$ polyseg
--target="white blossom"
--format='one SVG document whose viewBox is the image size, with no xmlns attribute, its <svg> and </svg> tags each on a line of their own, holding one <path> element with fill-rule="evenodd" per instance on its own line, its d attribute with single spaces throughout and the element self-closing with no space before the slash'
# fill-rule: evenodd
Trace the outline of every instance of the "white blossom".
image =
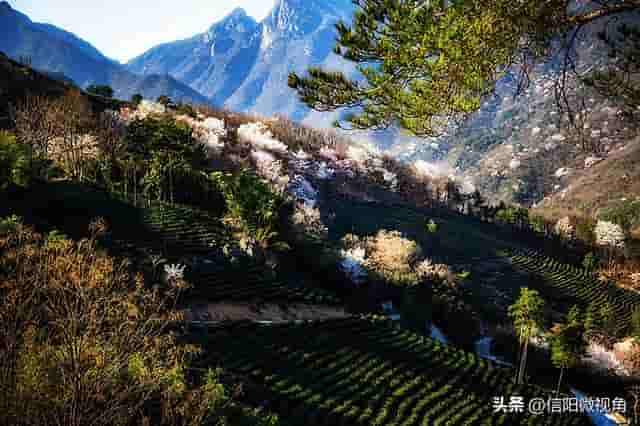
<svg viewBox="0 0 640 426">
<path fill-rule="evenodd" d="M 626 236 L 621 226 L 608 221 L 598 221 L 594 231 L 596 238 L 596 243 L 600 245 L 621 248 L 625 247 Z"/>
<path fill-rule="evenodd" d="M 252 123 L 244 124 L 238 128 L 238 137 L 242 140 L 249 143 L 259 149 L 285 154 L 288 150 L 288 147 L 283 143 L 273 138 L 273 136 L 263 123 L 253 122 Z"/>
<path fill-rule="evenodd" d="M 326 159 L 333 161 L 338 161 L 338 156 L 337 152 L 333 149 L 326 147 L 322 147 L 319 151 L 319 155 L 325 158 Z"/>
<path fill-rule="evenodd" d="M 165 265 L 164 269 L 166 276 L 167 281 L 175 280 L 179 280 L 184 278 L 184 272 L 187 266 L 183 265 L 174 264 L 170 265 Z"/>
<path fill-rule="evenodd" d="M 560 178 L 568 175 L 569 173 L 570 175 L 570 169 L 569 169 L 565 167 L 561 167 L 563 168 L 559 168 L 554 174 L 554 175 L 556 178 Z"/>
<path fill-rule="evenodd" d="M 298 151 L 292 154 L 295 159 L 304 161 L 312 159 L 311 158 L 311 156 L 301 149 L 298 150 Z"/>
<path fill-rule="evenodd" d="M 209 117 L 202 121 L 201 127 L 205 128 L 209 130 L 218 134 L 225 134 L 225 125 L 224 121 L 211 117 Z"/>
<path fill-rule="evenodd" d="M 568 239 L 573 239 L 575 236 L 575 227 L 571 221 L 571 219 L 568 215 L 558 220 L 554 227 L 554 230 L 556 234 Z"/>
<path fill-rule="evenodd" d="M 283 193 L 289 182 L 289 176 L 283 173 L 282 161 L 278 160 L 270 153 L 266 151 L 259 150 L 251 152 L 251 158 L 255 161 L 257 173 L 275 186 L 275 190 L 280 193 Z"/>
<path fill-rule="evenodd" d="M 366 276 L 366 272 L 364 267 L 365 263 L 366 252 L 365 248 L 356 246 L 347 250 L 342 249 L 341 254 L 343 259 L 340 264 L 342 269 L 356 285 L 362 283 Z"/>
<path fill-rule="evenodd" d="M 383 178 L 385 182 L 386 182 L 390 189 L 395 191 L 398 187 L 398 179 L 397 174 L 389 171 L 385 169 L 382 169 Z"/>
<path fill-rule="evenodd" d="M 144 118 L 152 114 L 162 114 L 166 112 L 166 107 L 159 103 L 154 102 L 147 100 L 142 100 L 137 109 L 138 114 L 140 114 L 140 118 Z"/>
<path fill-rule="evenodd" d="M 346 154 L 348 158 L 360 164 L 364 164 L 368 160 L 371 158 L 371 154 L 366 148 L 359 146 L 353 145 L 349 145 Z"/>
<path fill-rule="evenodd" d="M 318 169 L 315 175 L 318 179 L 327 180 L 333 178 L 335 175 L 335 169 L 329 167 L 327 163 L 323 161 L 318 164 Z"/>
<path fill-rule="evenodd" d="M 595 368 L 606 371 L 612 371 L 621 376 L 628 376 L 629 372 L 624 366 L 622 362 L 616 358 L 615 354 L 601 345 L 593 343 L 590 343 L 586 350 L 586 355 L 584 359 L 585 362 Z"/>
<path fill-rule="evenodd" d="M 293 224 L 297 226 L 309 234 L 322 237 L 327 235 L 328 229 L 322 221 L 320 210 L 313 205 L 302 203 L 297 203 L 295 209 L 292 219 Z"/>
</svg>

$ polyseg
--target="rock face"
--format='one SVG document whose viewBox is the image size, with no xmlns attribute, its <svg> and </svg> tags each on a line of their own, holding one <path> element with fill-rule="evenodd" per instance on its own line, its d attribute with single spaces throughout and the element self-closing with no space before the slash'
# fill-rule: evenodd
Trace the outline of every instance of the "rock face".
<svg viewBox="0 0 640 426">
<path fill-rule="evenodd" d="M 332 52 L 336 35 L 334 25 L 340 20 L 349 20 L 355 8 L 350 0 L 336 0 L 329 2 L 321 0 L 278 0 L 271 12 L 262 22 L 257 23 L 241 9 L 237 9 L 221 21 L 216 23 L 206 32 L 188 39 L 155 47 L 127 64 L 129 70 L 145 75 L 149 73 L 167 73 L 208 97 L 217 105 L 224 105 L 235 111 L 248 111 L 265 115 L 282 114 L 296 120 L 302 120 L 310 111 L 298 101 L 296 94 L 287 85 L 288 74 L 292 71 L 302 72 L 311 66 L 344 66 Z"/>
<path fill-rule="evenodd" d="M 168 76 L 152 75 L 141 77 L 127 70 L 120 64 L 106 57 L 90 44 L 74 35 L 52 25 L 35 23 L 25 15 L 11 8 L 7 2 L 0 2 L 0 49 L 10 57 L 29 57 L 34 68 L 48 73 L 64 75 L 81 87 L 85 87 L 91 84 L 107 84 L 114 88 L 116 98 L 129 99 L 134 93 L 140 93 L 147 98 L 154 99 L 162 94 L 170 96 L 173 100 L 200 103 L 206 103 L 207 99 L 186 85 Z"/>
<path fill-rule="evenodd" d="M 247 77 L 256 61 L 260 47 L 260 26 L 241 9 L 236 9 L 223 20 L 213 25 L 205 32 L 186 40 L 161 45 L 153 48 L 126 64 L 129 70 L 142 75 L 157 74 L 168 74 L 183 82 L 212 100 L 216 104 L 223 104 L 226 99 L 234 93 Z"/>
</svg>

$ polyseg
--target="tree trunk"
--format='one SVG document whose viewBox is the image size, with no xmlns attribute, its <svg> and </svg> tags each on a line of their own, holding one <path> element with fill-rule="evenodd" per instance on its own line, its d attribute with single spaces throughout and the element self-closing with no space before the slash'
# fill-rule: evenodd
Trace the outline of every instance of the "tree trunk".
<svg viewBox="0 0 640 426">
<path fill-rule="evenodd" d="M 171 204 L 175 203 L 174 202 L 173 187 L 173 167 L 171 166 L 169 170 L 169 183 L 170 189 L 169 187 L 170 192 L 170 196 Z"/>
<path fill-rule="evenodd" d="M 558 382 L 557 384 L 556 393 L 556 397 L 559 395 L 561 384 L 565 367 L 563 366 L 562 365 L 561 369 Z"/>
<path fill-rule="evenodd" d="M 133 171 L 133 176 L 134 194 L 134 206 L 138 207 L 137 202 L 137 180 L 136 167 L 134 164 Z"/>
<path fill-rule="evenodd" d="M 518 354 L 519 356 L 518 363 L 518 367 L 516 371 L 515 380 L 516 384 L 518 381 L 518 380 L 522 363 L 522 360 L 524 348 L 524 342 L 521 342 L 519 346 L 519 350 Z"/>
<path fill-rule="evenodd" d="M 517 384 L 522 384 L 523 382 L 524 374 L 526 367 L 526 363 L 528 347 L 529 339 L 529 335 L 527 332 L 524 344 L 522 356 L 519 371 L 518 377 Z"/>
</svg>

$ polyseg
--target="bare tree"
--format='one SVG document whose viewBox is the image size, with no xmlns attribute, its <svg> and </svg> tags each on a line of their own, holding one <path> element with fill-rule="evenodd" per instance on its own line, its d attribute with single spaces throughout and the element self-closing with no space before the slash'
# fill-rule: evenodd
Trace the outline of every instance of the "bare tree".
<svg viewBox="0 0 640 426">
<path fill-rule="evenodd" d="M 57 100 L 54 105 L 53 112 L 55 119 L 55 133 L 58 138 L 59 146 L 58 152 L 65 162 L 71 177 L 76 179 L 83 180 L 84 176 L 86 157 L 90 150 L 94 148 L 92 140 L 87 134 L 93 125 L 93 117 L 90 106 L 87 99 L 77 90 L 69 90 L 65 95 Z"/>
<path fill-rule="evenodd" d="M 56 135 L 56 129 L 54 109 L 55 109 L 55 101 L 43 96 L 27 96 L 24 100 L 20 101 L 16 106 L 11 109 L 11 115 L 15 123 L 16 135 L 18 141 L 31 147 L 34 155 L 40 158 L 48 159 L 49 155 L 49 145 Z"/>
<path fill-rule="evenodd" d="M 113 111 L 105 111 L 98 116 L 95 127 L 95 135 L 102 162 L 104 178 L 109 185 L 112 181 L 114 169 L 119 158 L 121 158 L 125 151 L 124 138 L 126 131 L 126 126 Z"/>
<path fill-rule="evenodd" d="M 98 250 L 96 239 L 107 231 L 103 220 L 92 223 L 91 238 L 76 243 L 56 235 L 41 236 L 15 219 L 9 224 L 0 220 L 0 367 L 0 424 L 95 425 L 143 424 L 146 416 L 148 424 L 196 424 L 217 414 L 210 409 L 225 401 L 224 388 L 212 378 L 206 387 L 190 390 L 185 373 L 185 361 L 197 348 L 179 343 L 167 329 L 168 325 L 182 317 L 175 309 L 176 297 L 187 286 L 180 276 L 169 276 L 165 284 L 157 284 L 152 290 L 143 282 L 141 276 L 132 276 L 126 263 L 116 261 Z"/>
</svg>

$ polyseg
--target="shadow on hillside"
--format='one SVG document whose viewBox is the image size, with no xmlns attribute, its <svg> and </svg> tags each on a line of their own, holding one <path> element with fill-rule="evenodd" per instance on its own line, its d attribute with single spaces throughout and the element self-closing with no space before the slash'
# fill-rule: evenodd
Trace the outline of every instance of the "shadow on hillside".
<svg viewBox="0 0 640 426">
<path fill-rule="evenodd" d="M 142 211 L 136 207 L 110 196 L 107 192 L 102 192 L 78 183 L 62 181 L 37 184 L 26 190 L 17 192 L 7 195 L 0 205 L 0 216 L 4 216 L 14 214 L 22 217 L 25 223 L 32 225 L 40 232 L 48 232 L 54 229 L 72 238 L 77 239 L 87 237 L 89 233 L 89 225 L 94 218 L 103 217 L 108 223 L 113 239 L 125 239 L 129 240 L 140 239 L 152 241 L 159 239 L 156 235 L 144 226 Z"/>
</svg>

